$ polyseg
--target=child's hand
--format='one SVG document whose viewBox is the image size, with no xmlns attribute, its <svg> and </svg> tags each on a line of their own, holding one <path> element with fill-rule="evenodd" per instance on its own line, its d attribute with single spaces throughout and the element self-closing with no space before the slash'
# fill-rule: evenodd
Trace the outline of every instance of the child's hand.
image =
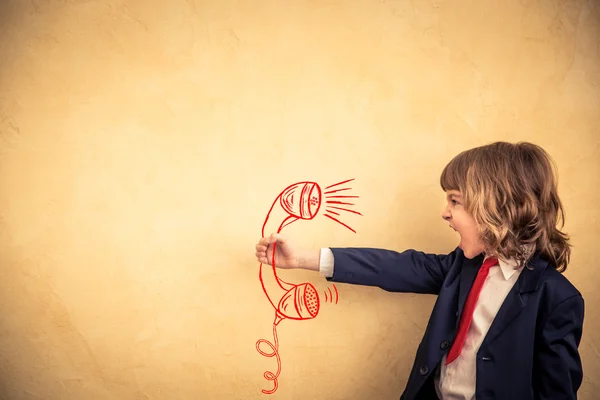
<svg viewBox="0 0 600 400">
<path fill-rule="evenodd" d="M 259 262 L 263 264 L 272 265 L 273 255 L 273 248 L 276 247 L 275 262 L 276 268 L 289 269 L 299 268 L 299 264 L 298 251 L 290 244 L 289 240 L 279 234 L 273 233 L 271 235 L 260 239 L 256 246 L 256 257 Z"/>
</svg>

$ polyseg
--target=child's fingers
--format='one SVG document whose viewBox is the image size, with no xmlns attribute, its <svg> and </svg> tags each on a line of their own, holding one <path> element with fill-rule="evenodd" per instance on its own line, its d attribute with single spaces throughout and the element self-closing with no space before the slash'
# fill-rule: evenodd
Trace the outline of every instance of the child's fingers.
<svg viewBox="0 0 600 400">
<path fill-rule="evenodd" d="M 274 232 L 271 236 L 275 238 L 276 241 L 280 244 L 286 244 L 287 240 L 285 237 L 280 234 L 275 234 Z"/>
<path fill-rule="evenodd" d="M 283 244 L 287 241 L 286 240 L 281 234 L 273 233 L 272 234 L 266 237 L 262 238 L 259 242 L 259 244 L 265 245 L 269 245 L 275 243 Z"/>
<path fill-rule="evenodd" d="M 263 264 L 269 264 L 268 259 L 265 252 L 256 252 L 256 257 L 257 261 Z"/>
<path fill-rule="evenodd" d="M 276 233 L 272 233 L 271 235 L 261 238 L 255 246 L 255 254 L 256 258 L 260 263 L 265 264 L 270 264 L 267 258 L 267 253 L 268 247 L 274 243 L 284 244 L 287 241 L 284 237 Z"/>
<path fill-rule="evenodd" d="M 256 251 L 259 252 L 266 252 L 267 248 L 267 246 L 266 245 L 258 244 L 255 247 Z"/>
</svg>

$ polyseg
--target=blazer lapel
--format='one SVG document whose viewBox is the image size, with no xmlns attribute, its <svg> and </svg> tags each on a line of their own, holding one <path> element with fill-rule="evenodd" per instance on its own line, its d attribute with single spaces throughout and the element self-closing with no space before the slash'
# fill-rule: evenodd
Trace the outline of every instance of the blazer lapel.
<svg viewBox="0 0 600 400">
<path fill-rule="evenodd" d="M 485 337 L 481 347 L 487 345 L 497 337 L 519 314 L 523 310 L 527 303 L 527 293 L 537 290 L 538 284 L 543 272 L 548 264 L 536 255 L 523 269 L 516 283 L 510 291 L 499 310 L 491 325 L 489 330 Z"/>
<path fill-rule="evenodd" d="M 487 345 L 499 335 L 508 325 L 522 310 L 526 304 L 526 302 L 521 294 L 520 287 L 523 275 L 527 273 L 528 269 L 524 268 L 521 275 L 507 296 L 493 321 L 488 332 L 487 333 L 481 346 Z"/>
</svg>

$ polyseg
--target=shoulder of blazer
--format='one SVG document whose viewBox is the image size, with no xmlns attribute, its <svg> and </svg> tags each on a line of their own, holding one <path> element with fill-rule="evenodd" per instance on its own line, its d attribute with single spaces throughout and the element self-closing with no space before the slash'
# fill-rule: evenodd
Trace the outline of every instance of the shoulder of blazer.
<svg viewBox="0 0 600 400">
<path fill-rule="evenodd" d="M 550 265 L 548 261 L 536 254 L 523 270 L 524 275 L 523 277 L 524 281 L 522 287 L 539 292 L 540 298 L 546 304 L 549 309 L 555 308 L 558 304 L 564 300 L 574 296 L 582 296 L 579 291 L 569 280 L 566 276 L 558 271 Z"/>
</svg>

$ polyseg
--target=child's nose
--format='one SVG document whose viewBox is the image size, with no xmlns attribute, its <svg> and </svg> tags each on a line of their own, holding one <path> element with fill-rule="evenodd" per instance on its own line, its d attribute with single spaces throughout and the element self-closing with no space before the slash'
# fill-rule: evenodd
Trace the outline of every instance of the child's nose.
<svg viewBox="0 0 600 400">
<path fill-rule="evenodd" d="M 442 218 L 447 221 L 451 218 L 451 215 L 447 207 L 442 213 Z"/>
</svg>

